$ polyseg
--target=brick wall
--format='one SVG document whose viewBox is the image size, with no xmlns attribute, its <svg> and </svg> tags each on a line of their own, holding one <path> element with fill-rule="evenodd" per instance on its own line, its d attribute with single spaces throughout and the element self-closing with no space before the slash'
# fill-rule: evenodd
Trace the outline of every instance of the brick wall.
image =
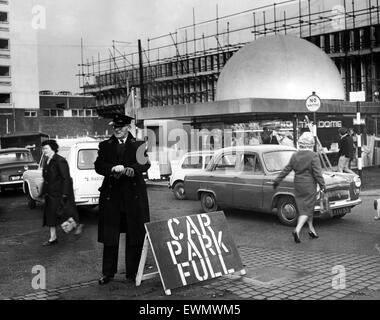
<svg viewBox="0 0 380 320">
<path fill-rule="evenodd" d="M 61 118 L 46 117 L 42 116 L 42 113 L 39 109 L 37 118 L 24 117 L 24 109 L 15 109 L 16 119 L 16 132 L 40 132 L 45 133 L 53 137 L 57 136 L 61 138 L 68 136 L 73 137 L 87 135 L 85 134 L 94 135 L 105 135 L 106 131 L 112 129 L 108 124 L 110 119 L 86 118 L 69 118 L 59 117 Z M 0 135 L 6 135 L 6 124 L 8 118 L 8 128 L 10 133 L 14 133 L 13 109 L 0 109 Z"/>
</svg>

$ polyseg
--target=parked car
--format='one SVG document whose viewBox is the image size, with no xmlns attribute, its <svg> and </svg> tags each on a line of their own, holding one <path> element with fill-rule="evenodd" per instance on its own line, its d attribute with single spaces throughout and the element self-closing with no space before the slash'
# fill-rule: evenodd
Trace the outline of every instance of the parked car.
<svg viewBox="0 0 380 320">
<path fill-rule="evenodd" d="M 208 212 L 216 211 L 220 208 L 232 208 L 266 212 L 270 213 L 276 209 L 279 220 L 284 224 L 293 226 L 297 223 L 298 213 L 294 193 L 294 172 L 288 175 L 276 190 L 273 189 L 273 181 L 289 161 L 292 155 L 297 149 L 279 145 L 259 145 L 257 146 L 246 146 L 226 148 L 216 153 L 204 172 L 186 176 L 184 185 L 188 199 L 200 200 L 203 211 Z M 330 206 L 332 210 L 332 214 L 321 214 L 318 202 L 315 208 L 315 217 L 330 217 L 341 218 L 350 212 L 352 208 L 361 203 L 360 195 L 361 180 L 357 175 L 333 172 L 324 170 L 323 175 L 325 180 Z"/>
<path fill-rule="evenodd" d="M 182 200 L 186 199 L 186 196 L 184 186 L 184 180 L 186 175 L 198 172 L 204 170 L 211 159 L 213 155 L 213 151 L 208 151 L 204 152 L 200 151 L 186 153 L 174 167 L 172 164 L 172 173 L 170 177 L 169 184 L 169 188 L 172 189 L 174 194 L 177 199 Z"/>
<path fill-rule="evenodd" d="M 73 180 L 73 186 L 76 204 L 79 206 L 97 206 L 99 201 L 99 189 L 103 180 L 103 176 L 98 175 L 95 171 L 94 167 L 94 163 L 97 157 L 98 147 L 98 142 L 94 141 L 88 142 L 75 142 L 65 142 L 65 144 L 60 143 L 59 154 L 67 160 L 70 168 L 70 174 Z M 35 208 L 37 202 L 42 202 L 43 200 L 40 196 L 40 194 L 43 182 L 42 173 L 42 169 L 43 165 L 46 160 L 44 156 L 42 156 L 38 166 L 35 170 L 28 170 L 23 175 L 23 189 L 28 198 L 28 204 L 31 209 Z"/>
<path fill-rule="evenodd" d="M 25 171 L 30 169 L 34 169 L 38 167 L 38 165 L 35 161 L 31 153 L 28 149 L 22 148 L 8 148 L 6 149 L 0 149 L 0 191 L 2 191 L 6 188 L 10 187 L 15 188 L 21 188 L 23 184 L 22 176 Z"/>
</svg>

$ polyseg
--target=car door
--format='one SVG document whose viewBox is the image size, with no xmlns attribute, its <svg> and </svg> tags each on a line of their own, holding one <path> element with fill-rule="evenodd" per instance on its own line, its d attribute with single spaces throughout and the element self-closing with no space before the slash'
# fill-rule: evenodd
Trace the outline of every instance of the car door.
<svg viewBox="0 0 380 320">
<path fill-rule="evenodd" d="M 72 172 L 74 190 L 75 194 L 76 201 L 82 202 L 86 200 L 90 203 L 87 204 L 92 204 L 94 205 L 98 203 L 99 193 L 98 189 L 99 189 L 103 181 L 104 177 L 99 175 L 95 172 L 94 163 L 97 157 L 98 151 L 97 147 L 84 147 L 76 148 L 74 155 L 73 163 L 70 164 L 70 168 Z"/>
<path fill-rule="evenodd" d="M 240 167 L 234 179 L 233 194 L 233 199 L 234 207 L 245 209 L 261 209 L 263 204 L 263 183 L 265 174 L 258 155 L 256 153 L 246 151 L 240 155 L 239 162 Z"/>
<path fill-rule="evenodd" d="M 218 204 L 223 207 L 230 207 L 233 205 L 232 200 L 233 200 L 232 193 L 234 178 L 236 174 L 237 167 L 237 156 L 236 152 L 227 152 L 219 156 L 215 161 L 212 170 L 207 178 L 208 183 L 206 188 L 211 191 L 215 194 L 216 200 Z"/>
</svg>

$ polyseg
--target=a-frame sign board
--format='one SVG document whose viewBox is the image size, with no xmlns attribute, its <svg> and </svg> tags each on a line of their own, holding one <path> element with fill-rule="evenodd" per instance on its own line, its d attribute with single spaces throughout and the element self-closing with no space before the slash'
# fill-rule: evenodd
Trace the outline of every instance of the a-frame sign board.
<svg viewBox="0 0 380 320">
<path fill-rule="evenodd" d="M 176 218 L 163 221 L 153 222 L 145 224 L 146 234 L 138 271 L 136 278 L 136 286 L 140 286 L 142 281 L 155 277 L 159 275 L 166 295 L 170 295 L 172 289 L 181 287 L 219 277 L 229 275 L 238 272 L 243 276 L 245 273 L 237 248 L 228 229 L 228 225 L 223 212 L 215 212 Z M 152 273 L 144 274 L 144 270 L 149 248 L 151 248 L 157 267 L 158 271 Z"/>
</svg>

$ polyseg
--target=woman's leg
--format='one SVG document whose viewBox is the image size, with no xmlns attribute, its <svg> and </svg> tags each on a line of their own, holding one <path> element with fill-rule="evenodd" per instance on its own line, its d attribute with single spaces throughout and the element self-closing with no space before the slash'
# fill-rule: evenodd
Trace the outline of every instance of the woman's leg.
<svg viewBox="0 0 380 320">
<path fill-rule="evenodd" d="M 50 237 L 49 241 L 51 241 L 51 242 L 57 239 L 56 228 L 57 227 L 50 227 Z"/>
<path fill-rule="evenodd" d="M 313 234 L 317 235 L 317 234 L 313 225 L 313 217 L 309 217 L 307 221 L 309 229 Z"/>
<path fill-rule="evenodd" d="M 298 237 L 299 235 L 301 231 L 301 230 L 308 219 L 308 216 L 304 215 L 300 215 L 298 218 L 298 222 L 296 227 L 295 230 L 295 232 L 297 233 Z"/>
</svg>

